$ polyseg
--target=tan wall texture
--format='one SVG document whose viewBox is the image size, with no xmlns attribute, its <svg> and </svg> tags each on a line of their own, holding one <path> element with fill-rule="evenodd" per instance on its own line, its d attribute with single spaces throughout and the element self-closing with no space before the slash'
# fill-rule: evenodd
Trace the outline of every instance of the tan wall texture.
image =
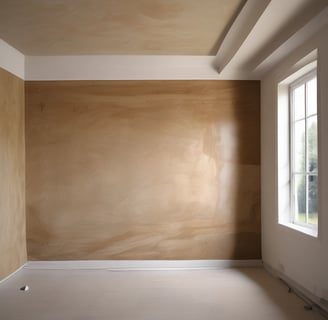
<svg viewBox="0 0 328 320">
<path fill-rule="evenodd" d="M 119 259 L 260 259 L 260 83 L 256 81 L 55 81 L 51 82 L 26 82 L 27 210 L 27 239 L 29 260 Z"/>
<path fill-rule="evenodd" d="M 24 82 L 20 79 L 8 72 L 0 68 L 0 280 L 4 278 L 17 269 L 26 262 L 25 204 L 25 157 L 24 124 Z"/>
</svg>

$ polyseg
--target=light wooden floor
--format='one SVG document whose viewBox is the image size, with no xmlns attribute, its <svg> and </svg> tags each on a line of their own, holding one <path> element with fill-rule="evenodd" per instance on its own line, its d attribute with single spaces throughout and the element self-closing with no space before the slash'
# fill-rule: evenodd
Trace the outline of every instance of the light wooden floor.
<svg viewBox="0 0 328 320">
<path fill-rule="evenodd" d="M 45 270 L 23 269 L 18 272 L 0 285 L 0 319 L 7 320 L 74 320 L 92 319 L 121 320 L 164 320 L 173 319 L 182 320 L 189 319 L 210 320 L 241 319 L 245 320 L 316 319 L 325 319 L 315 311 L 304 311 L 304 303 L 293 294 L 289 293 L 285 285 L 278 280 L 272 277 L 263 268 L 243 268 L 237 269 L 182 271 L 119 271 L 97 270 Z M 19 290 L 22 285 L 28 285 L 30 289 L 25 292 Z"/>
</svg>

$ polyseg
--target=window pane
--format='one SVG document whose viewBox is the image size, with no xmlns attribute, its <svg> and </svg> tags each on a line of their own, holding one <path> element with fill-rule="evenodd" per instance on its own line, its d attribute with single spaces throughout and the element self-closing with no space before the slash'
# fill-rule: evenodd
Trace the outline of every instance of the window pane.
<svg viewBox="0 0 328 320">
<path fill-rule="evenodd" d="M 300 120 L 294 124 L 294 142 L 293 144 L 294 148 L 293 152 L 294 164 L 294 172 L 304 172 L 305 170 L 305 122 L 304 120 Z"/>
<path fill-rule="evenodd" d="M 317 132 L 317 116 L 313 116 L 309 118 L 308 117 L 307 128 L 307 137 L 308 141 L 307 143 L 308 163 L 308 171 L 311 172 L 317 172 L 318 168 L 318 153 Z"/>
<path fill-rule="evenodd" d="M 317 224 L 318 222 L 318 177 L 316 176 L 308 176 L 308 222 L 311 224 Z"/>
<path fill-rule="evenodd" d="M 301 119 L 305 117 L 305 86 L 303 83 L 302 85 L 293 90 L 293 101 L 294 111 L 293 109 L 294 116 L 294 120 L 296 120 Z"/>
<path fill-rule="evenodd" d="M 294 213 L 295 221 L 297 222 L 301 222 L 306 223 L 306 190 L 305 175 L 295 175 L 294 178 Z"/>
<path fill-rule="evenodd" d="M 317 79 L 315 78 L 307 82 L 307 116 L 312 115 L 317 113 Z"/>
</svg>

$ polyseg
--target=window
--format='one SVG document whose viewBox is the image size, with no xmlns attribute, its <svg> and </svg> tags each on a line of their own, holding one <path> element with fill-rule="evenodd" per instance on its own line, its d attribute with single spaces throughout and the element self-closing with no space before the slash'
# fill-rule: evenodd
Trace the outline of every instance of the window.
<svg viewBox="0 0 328 320">
<path fill-rule="evenodd" d="M 297 224 L 307 227 L 316 227 L 318 223 L 318 132 L 317 125 L 318 121 L 317 110 L 317 80 L 315 71 L 297 80 L 297 81 L 290 85 L 290 136 L 291 144 L 290 153 L 291 211 L 291 222 Z"/>
<path fill-rule="evenodd" d="M 318 120 L 320 111 L 318 116 L 316 60 L 315 60 L 298 71 L 282 81 L 278 85 L 277 124 L 277 146 L 278 156 L 277 160 L 278 216 L 278 222 L 283 225 L 315 237 L 318 235 L 318 224 L 319 190 L 318 179 L 319 175 L 318 156 Z"/>
</svg>

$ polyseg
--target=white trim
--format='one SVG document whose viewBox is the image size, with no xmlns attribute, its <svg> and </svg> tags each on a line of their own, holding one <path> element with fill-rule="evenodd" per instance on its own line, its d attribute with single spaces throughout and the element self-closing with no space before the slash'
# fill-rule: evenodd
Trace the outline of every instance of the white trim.
<svg viewBox="0 0 328 320">
<path fill-rule="evenodd" d="M 284 85 L 288 86 L 290 85 L 297 80 L 297 79 L 302 77 L 308 73 L 310 73 L 317 69 L 317 54 L 318 50 L 316 49 L 307 54 L 304 58 L 303 58 L 294 65 L 298 66 L 297 70 L 295 72 L 291 71 L 291 74 L 286 78 L 283 81 L 279 82 L 279 85 Z"/>
<path fill-rule="evenodd" d="M 0 68 L 2 68 L 18 77 L 22 79 L 24 79 L 25 70 L 25 56 L 20 52 L 11 46 L 1 39 L 0 40 Z"/>
<path fill-rule="evenodd" d="M 219 75 L 212 65 L 215 56 L 171 56 L 121 55 L 95 55 L 93 56 L 26 56 L 26 68 L 25 79 L 28 80 L 190 80 L 215 80 L 219 79 Z"/>
<path fill-rule="evenodd" d="M 262 260 L 81 260 L 79 261 L 28 261 L 24 267 L 26 269 L 65 269 L 69 270 L 74 269 L 104 269 L 118 271 L 143 270 L 189 270 L 216 269 L 242 267 L 262 267 Z"/>
<path fill-rule="evenodd" d="M 290 222 L 285 222 L 283 221 L 278 223 L 281 225 L 289 228 L 303 233 L 307 235 L 311 236 L 315 238 L 318 238 L 318 226 L 316 226 L 316 228 L 310 226 L 306 226 L 300 225 L 296 223 Z"/>
<path fill-rule="evenodd" d="M 138 55 L 95 55 L 91 56 L 25 56 L 25 80 L 35 81 L 58 80 L 244 80 L 248 78 L 243 72 L 226 72 L 221 75 L 215 70 L 214 63 L 215 56 L 182 56 Z"/>
<path fill-rule="evenodd" d="M 24 264 L 10 274 L 4 278 L 0 280 L 0 285 L 6 281 L 17 273 L 24 268 L 25 268 L 26 264 L 26 263 Z"/>
<path fill-rule="evenodd" d="M 304 300 L 320 308 L 325 312 L 328 312 L 328 301 L 315 295 L 282 272 L 274 268 L 265 262 L 263 262 L 263 266 L 266 271 L 268 272 L 273 276 L 282 280 L 298 295 Z"/>
</svg>

